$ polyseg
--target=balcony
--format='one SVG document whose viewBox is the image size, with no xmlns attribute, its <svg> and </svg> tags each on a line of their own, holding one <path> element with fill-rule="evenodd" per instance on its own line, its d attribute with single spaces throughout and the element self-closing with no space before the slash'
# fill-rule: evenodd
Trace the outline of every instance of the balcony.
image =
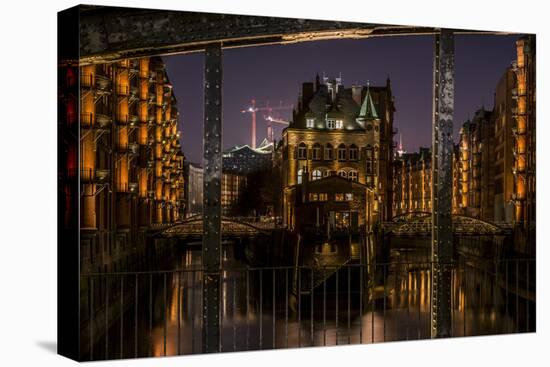
<svg viewBox="0 0 550 367">
<path fill-rule="evenodd" d="M 95 79 L 95 83 L 96 87 L 98 90 L 106 93 L 110 93 L 111 89 L 111 80 L 109 77 L 102 75 L 96 75 Z"/>
<path fill-rule="evenodd" d="M 112 120 L 111 116 L 103 114 L 96 113 L 96 121 L 99 128 L 104 129 L 108 129 L 110 126 L 112 122 Z"/>
<path fill-rule="evenodd" d="M 136 182 L 130 182 L 128 185 L 128 192 L 132 194 L 137 194 L 138 192 L 138 183 Z"/>
<path fill-rule="evenodd" d="M 137 143 L 132 143 L 128 144 L 128 153 L 131 155 L 135 155 L 139 154 L 139 144 Z"/>
<path fill-rule="evenodd" d="M 139 117 L 137 115 L 131 114 L 130 116 L 129 114 L 128 121 L 130 126 L 133 127 L 137 126 L 137 125 L 139 122 Z"/>
<path fill-rule="evenodd" d="M 139 72 L 139 61 L 134 61 L 130 63 L 129 68 L 129 72 L 133 74 L 138 74 Z"/>
<path fill-rule="evenodd" d="M 133 84 L 131 84 L 129 88 L 129 91 L 130 95 L 137 98 L 139 93 L 139 89 L 137 85 Z"/>
<path fill-rule="evenodd" d="M 103 183 L 107 182 L 109 178 L 110 172 L 108 169 L 94 169 L 90 168 L 88 169 L 85 168 L 81 169 L 81 181 L 85 183 Z"/>
</svg>

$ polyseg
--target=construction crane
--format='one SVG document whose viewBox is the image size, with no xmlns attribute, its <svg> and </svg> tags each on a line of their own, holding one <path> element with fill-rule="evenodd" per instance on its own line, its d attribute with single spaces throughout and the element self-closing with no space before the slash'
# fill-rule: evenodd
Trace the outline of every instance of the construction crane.
<svg viewBox="0 0 550 367">
<path fill-rule="evenodd" d="M 251 146 L 253 149 L 256 148 L 256 112 L 260 111 L 264 111 L 268 113 L 264 118 L 268 123 L 267 137 L 270 142 L 273 141 L 273 131 L 272 122 L 282 123 L 278 121 L 274 121 L 273 117 L 271 116 L 273 111 L 286 110 L 293 109 L 294 105 L 283 105 L 281 101 L 280 106 L 269 106 L 269 101 L 265 107 L 256 107 L 256 100 L 252 98 L 251 105 L 246 109 L 240 111 L 243 113 L 251 113 Z M 271 120 L 268 118 L 271 117 Z"/>
<path fill-rule="evenodd" d="M 268 115 L 267 117 L 263 117 L 268 121 L 268 125 L 267 136 L 269 141 L 273 143 L 273 128 L 272 123 L 276 123 L 287 126 L 291 123 L 288 121 L 284 120 Z"/>
</svg>

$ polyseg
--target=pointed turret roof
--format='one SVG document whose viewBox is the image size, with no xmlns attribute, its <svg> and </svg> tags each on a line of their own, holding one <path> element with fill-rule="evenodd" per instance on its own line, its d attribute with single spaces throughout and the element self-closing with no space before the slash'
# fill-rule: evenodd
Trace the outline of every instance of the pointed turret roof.
<svg viewBox="0 0 550 367">
<path fill-rule="evenodd" d="M 360 109 L 359 117 L 364 118 L 370 120 L 378 119 L 378 115 L 371 96 L 370 93 L 370 89 L 367 83 L 367 92 Z"/>
</svg>

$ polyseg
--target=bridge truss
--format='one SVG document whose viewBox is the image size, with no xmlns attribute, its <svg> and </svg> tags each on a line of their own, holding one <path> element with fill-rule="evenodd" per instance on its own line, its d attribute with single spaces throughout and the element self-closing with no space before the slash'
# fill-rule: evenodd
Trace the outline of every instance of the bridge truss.
<svg viewBox="0 0 550 367">
<path fill-rule="evenodd" d="M 383 228 L 385 233 L 400 236 L 430 236 L 432 229 L 432 215 L 429 213 L 412 213 L 394 218 L 394 221 L 383 223 Z M 452 233 L 455 235 L 502 235 L 507 233 L 508 228 L 475 218 L 461 215 L 452 215 Z"/>
</svg>

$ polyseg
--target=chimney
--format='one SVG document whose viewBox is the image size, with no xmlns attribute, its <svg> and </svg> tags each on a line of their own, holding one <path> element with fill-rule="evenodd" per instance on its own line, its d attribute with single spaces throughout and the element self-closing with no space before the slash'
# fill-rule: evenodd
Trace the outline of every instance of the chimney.
<svg viewBox="0 0 550 367">
<path fill-rule="evenodd" d="M 302 84 L 302 100 L 303 106 L 307 106 L 311 100 L 313 96 L 314 92 L 314 88 L 313 83 L 309 82 L 307 82 Z"/>
<path fill-rule="evenodd" d="M 352 85 L 352 99 L 360 106 L 362 101 L 361 100 L 361 96 L 362 86 L 358 85 Z"/>
</svg>

